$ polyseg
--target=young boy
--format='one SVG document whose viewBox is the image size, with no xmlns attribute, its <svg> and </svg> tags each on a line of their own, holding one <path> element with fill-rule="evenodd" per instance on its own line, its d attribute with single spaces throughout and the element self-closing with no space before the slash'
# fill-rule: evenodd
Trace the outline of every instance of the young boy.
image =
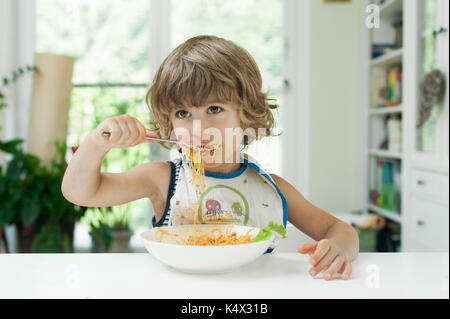
<svg viewBox="0 0 450 319">
<path fill-rule="evenodd" d="M 148 131 L 138 120 L 128 115 L 122 115 L 106 119 L 93 131 L 89 133 L 69 163 L 62 184 L 62 191 L 66 199 L 79 205 L 96 207 L 117 205 L 143 198 L 149 198 L 154 208 L 153 226 L 164 226 L 174 224 L 192 223 L 196 206 L 200 205 L 199 222 L 215 222 L 240 224 L 264 228 L 270 220 L 285 225 L 287 220 L 317 242 L 299 246 L 298 253 L 309 254 L 312 267 L 309 272 L 313 276 L 324 270 L 324 278 L 328 280 L 338 273 L 342 273 L 341 278 L 348 279 L 351 273 L 351 263 L 357 256 L 359 248 L 358 235 L 352 227 L 310 203 L 289 182 L 274 174 L 268 174 L 256 160 L 240 151 L 254 140 L 260 138 L 255 132 L 271 132 L 275 121 L 270 110 L 279 107 L 261 91 L 262 81 L 258 67 L 248 52 L 230 41 L 213 36 L 197 36 L 186 41 L 171 52 L 161 65 L 155 76 L 146 98 L 152 114 L 153 131 Z M 193 176 L 192 169 L 181 156 L 173 161 L 144 163 L 124 173 L 100 172 L 101 162 L 111 148 L 133 147 L 145 141 L 146 136 L 173 139 L 200 146 L 218 144 L 220 151 L 212 162 L 210 152 L 204 153 L 205 189 L 197 199 L 194 185 L 190 182 Z M 167 149 L 173 144 L 159 143 Z M 111 132 L 109 137 L 104 137 L 103 132 Z"/>
</svg>

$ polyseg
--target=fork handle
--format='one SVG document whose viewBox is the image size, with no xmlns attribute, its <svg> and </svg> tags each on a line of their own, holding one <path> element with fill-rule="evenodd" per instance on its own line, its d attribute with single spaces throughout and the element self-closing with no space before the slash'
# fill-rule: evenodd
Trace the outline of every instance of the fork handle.
<svg viewBox="0 0 450 319">
<path fill-rule="evenodd" d="M 167 142 L 176 144 L 184 146 L 189 148 L 196 149 L 200 149 L 193 146 L 187 144 L 183 142 L 171 140 L 166 140 L 168 139 L 154 137 L 144 136 L 144 139 L 149 140 L 156 141 Z M 103 132 L 102 135 L 105 136 L 111 136 L 111 133 L 109 132 Z"/>
<path fill-rule="evenodd" d="M 182 145 L 189 148 L 196 148 L 185 143 L 184 142 L 167 139 L 163 139 L 159 138 L 149 137 L 145 136 L 144 139 L 157 141 L 168 142 L 176 144 Z M 102 135 L 105 136 L 110 136 L 110 132 L 103 132 Z"/>
<path fill-rule="evenodd" d="M 166 142 L 179 143 L 179 141 L 175 141 L 171 140 L 158 138 L 150 137 L 145 136 L 144 139 L 151 140 Z M 103 132 L 102 135 L 105 136 L 109 136 L 111 135 L 110 132 Z"/>
</svg>

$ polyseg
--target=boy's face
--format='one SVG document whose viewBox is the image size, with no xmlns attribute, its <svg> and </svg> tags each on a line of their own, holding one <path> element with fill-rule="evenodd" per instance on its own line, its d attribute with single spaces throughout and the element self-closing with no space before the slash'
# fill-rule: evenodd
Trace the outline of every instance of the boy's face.
<svg viewBox="0 0 450 319">
<path fill-rule="evenodd" d="M 211 168 L 216 167 L 224 163 L 237 163 L 239 159 L 238 155 L 240 151 L 240 147 L 242 139 L 242 130 L 240 126 L 240 119 L 238 106 L 231 103 L 218 102 L 212 97 L 205 105 L 198 107 L 184 107 L 176 108 L 170 112 L 170 116 L 171 122 L 174 129 L 175 138 L 180 141 L 197 146 L 209 146 L 216 145 L 219 147 L 213 159 L 212 152 L 206 151 L 203 153 L 203 157 L 205 168 Z"/>
</svg>

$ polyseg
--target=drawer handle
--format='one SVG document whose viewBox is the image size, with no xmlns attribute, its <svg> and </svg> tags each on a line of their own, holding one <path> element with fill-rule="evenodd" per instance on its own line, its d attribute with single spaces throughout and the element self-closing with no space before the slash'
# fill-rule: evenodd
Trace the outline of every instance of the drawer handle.
<svg viewBox="0 0 450 319">
<path fill-rule="evenodd" d="M 419 180 L 418 179 L 417 184 L 422 186 L 426 184 L 427 183 L 423 180 Z"/>
</svg>

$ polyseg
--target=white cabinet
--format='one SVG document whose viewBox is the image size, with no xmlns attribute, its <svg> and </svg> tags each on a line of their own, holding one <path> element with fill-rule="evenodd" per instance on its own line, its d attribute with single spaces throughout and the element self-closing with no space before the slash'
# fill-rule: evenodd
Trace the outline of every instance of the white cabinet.
<svg viewBox="0 0 450 319">
<path fill-rule="evenodd" d="M 449 217 L 448 206 L 412 196 L 409 199 L 409 211 L 404 221 L 404 236 L 403 251 L 448 251 L 449 245 L 449 229 L 448 225 L 449 221 Z"/>
<path fill-rule="evenodd" d="M 407 211 L 405 215 L 403 228 L 404 232 L 404 240 L 403 247 L 404 251 L 448 251 L 449 245 L 449 213 L 448 209 L 449 201 L 449 179 L 447 175 L 424 170 L 410 169 L 407 174 L 409 178 L 408 197 L 406 201 Z"/>
<path fill-rule="evenodd" d="M 405 132 L 410 138 L 406 140 L 406 159 L 404 163 L 405 181 L 403 207 L 404 215 L 402 233 L 402 245 L 404 251 L 449 251 L 449 150 L 448 146 L 449 134 L 448 111 L 449 113 L 448 88 L 449 63 L 448 58 L 448 0 L 413 0 L 404 2 L 409 19 L 410 32 L 409 39 L 405 45 L 405 60 L 413 67 L 405 84 L 405 91 L 408 92 L 409 110 L 405 115 L 406 125 Z M 421 99 L 420 92 L 421 84 L 426 74 L 434 69 L 439 69 L 446 76 L 446 91 L 444 99 L 441 103 L 434 105 L 430 115 L 423 125 L 419 125 L 419 110 Z"/>
<path fill-rule="evenodd" d="M 427 199 L 431 201 L 448 205 L 449 197 L 449 180 L 448 175 L 438 173 L 414 169 L 410 169 L 410 180 L 409 182 L 411 194 L 417 197 Z"/>
</svg>

